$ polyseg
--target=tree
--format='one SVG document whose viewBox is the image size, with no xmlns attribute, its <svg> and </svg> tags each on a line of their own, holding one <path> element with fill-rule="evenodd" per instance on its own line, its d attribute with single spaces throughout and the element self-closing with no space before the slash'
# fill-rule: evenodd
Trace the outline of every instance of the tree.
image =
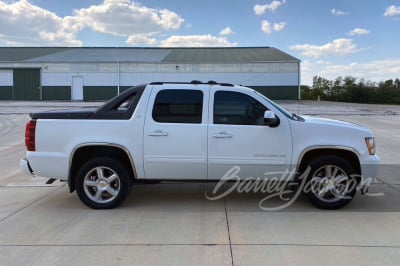
<svg viewBox="0 0 400 266">
<path fill-rule="evenodd" d="M 302 99 L 311 99 L 315 100 L 319 96 L 325 100 L 362 103 L 379 103 L 400 104 L 400 78 L 386 80 L 378 83 L 360 78 L 357 84 L 357 77 L 347 76 L 343 78 L 340 76 L 332 81 L 320 76 L 313 76 L 313 84 L 312 88 L 307 86 L 301 88 Z"/>
<path fill-rule="evenodd" d="M 347 88 L 353 87 L 356 83 L 356 78 L 355 78 L 351 76 L 347 76 L 343 79 L 344 85 Z"/>
<path fill-rule="evenodd" d="M 400 79 L 396 78 L 395 83 L 395 87 L 396 89 L 400 89 Z"/>
<path fill-rule="evenodd" d="M 340 76 L 336 78 L 333 84 L 335 88 L 336 87 L 340 87 L 342 84 L 343 80 L 341 76 Z"/>
</svg>

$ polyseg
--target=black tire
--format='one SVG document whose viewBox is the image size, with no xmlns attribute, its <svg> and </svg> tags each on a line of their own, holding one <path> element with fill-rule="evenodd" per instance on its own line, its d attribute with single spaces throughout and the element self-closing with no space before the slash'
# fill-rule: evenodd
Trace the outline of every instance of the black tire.
<svg viewBox="0 0 400 266">
<path fill-rule="evenodd" d="M 354 197 L 356 193 L 358 183 L 357 174 L 353 167 L 345 160 L 337 156 L 331 155 L 329 156 L 323 156 L 313 159 L 308 165 L 309 174 L 307 178 L 306 193 L 312 204 L 321 209 L 333 210 L 342 208 L 350 203 Z"/>
<path fill-rule="evenodd" d="M 128 170 L 127 170 L 125 166 L 115 159 L 107 157 L 99 157 L 90 160 L 82 165 L 79 170 L 75 181 L 76 191 L 81 201 L 87 206 L 94 209 L 111 209 L 120 205 L 126 198 L 129 194 L 132 186 L 132 180 Z"/>
</svg>

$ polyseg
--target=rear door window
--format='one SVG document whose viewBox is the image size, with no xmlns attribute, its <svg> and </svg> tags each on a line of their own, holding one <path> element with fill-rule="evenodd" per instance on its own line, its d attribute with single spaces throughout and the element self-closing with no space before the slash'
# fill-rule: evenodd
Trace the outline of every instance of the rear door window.
<svg viewBox="0 0 400 266">
<path fill-rule="evenodd" d="M 202 123 L 203 92 L 199 90 L 188 90 L 168 89 L 159 91 L 156 96 L 153 108 L 152 115 L 154 121 L 162 123 L 187 123 L 191 124 L 198 123 L 198 124 Z"/>
</svg>

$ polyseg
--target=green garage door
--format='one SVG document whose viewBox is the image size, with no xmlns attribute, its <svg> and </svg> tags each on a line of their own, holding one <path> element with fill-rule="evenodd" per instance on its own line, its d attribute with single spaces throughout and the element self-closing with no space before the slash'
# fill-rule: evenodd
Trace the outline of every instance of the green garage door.
<svg viewBox="0 0 400 266">
<path fill-rule="evenodd" d="M 14 100 L 40 100 L 40 69 L 13 69 L 14 92 Z"/>
</svg>

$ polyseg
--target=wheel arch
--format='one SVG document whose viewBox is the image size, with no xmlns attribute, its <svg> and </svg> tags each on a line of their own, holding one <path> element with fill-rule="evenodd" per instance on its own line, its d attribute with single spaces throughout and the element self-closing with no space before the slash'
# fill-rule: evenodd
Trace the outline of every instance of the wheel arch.
<svg viewBox="0 0 400 266">
<path fill-rule="evenodd" d="M 309 162 L 315 158 L 322 156 L 331 155 L 337 156 L 342 158 L 346 160 L 354 169 L 358 175 L 361 175 L 361 171 L 360 156 L 358 152 L 352 148 L 343 146 L 313 146 L 315 147 L 310 147 L 304 150 L 301 154 L 298 161 L 297 166 L 297 173 L 303 173 L 306 168 Z"/>
<path fill-rule="evenodd" d="M 75 179 L 81 165 L 85 162 L 93 158 L 98 157 L 109 157 L 116 158 L 126 166 L 131 175 L 132 179 L 136 179 L 136 170 L 133 159 L 130 153 L 126 148 L 122 146 L 117 144 L 107 143 L 86 143 L 78 146 L 74 148 L 71 154 L 69 166 L 68 185 L 71 192 L 75 191 Z"/>
</svg>

